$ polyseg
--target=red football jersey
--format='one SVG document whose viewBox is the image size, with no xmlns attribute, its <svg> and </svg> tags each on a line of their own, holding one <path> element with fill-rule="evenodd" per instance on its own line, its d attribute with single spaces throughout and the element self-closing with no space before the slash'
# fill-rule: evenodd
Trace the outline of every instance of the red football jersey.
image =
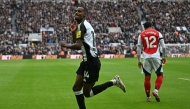
<svg viewBox="0 0 190 109">
<path fill-rule="evenodd" d="M 143 31 L 140 35 L 143 47 L 144 47 L 144 50 L 143 51 L 147 54 L 152 54 L 156 53 L 159 47 L 159 41 L 160 35 L 159 37 L 159 32 L 153 29 L 147 29 Z"/>
</svg>

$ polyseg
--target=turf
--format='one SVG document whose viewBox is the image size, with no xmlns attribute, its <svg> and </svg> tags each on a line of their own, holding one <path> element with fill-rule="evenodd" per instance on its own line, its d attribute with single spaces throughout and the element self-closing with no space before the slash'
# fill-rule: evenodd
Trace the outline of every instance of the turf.
<svg viewBox="0 0 190 109">
<path fill-rule="evenodd" d="M 17 61 L 19 60 L 9 61 L 0 61 L 0 109 L 78 109 L 75 97 L 72 91 L 72 86 L 74 82 L 76 74 L 75 73 L 78 67 L 81 60 L 57 59 L 59 60 L 25 60 Z M 137 59 L 131 58 L 127 58 L 125 59 L 101 59 L 102 63 L 102 66 L 99 80 L 96 84 L 100 84 L 107 81 L 111 79 L 116 75 L 120 75 L 127 88 L 127 92 L 123 93 L 120 89 L 114 86 L 108 89 L 104 92 L 98 95 L 91 98 L 86 99 L 87 109 L 190 109 L 190 103 L 189 105 L 190 98 L 189 94 L 190 88 L 190 58 L 168 58 L 168 62 L 164 67 L 164 81 L 159 93 L 162 101 L 158 103 L 152 96 L 152 102 L 146 102 L 146 98 L 143 87 L 144 75 L 141 74 L 141 70 L 137 66 Z M 154 82 L 156 77 L 154 73 L 153 73 L 151 81 L 153 90 L 154 86 Z"/>
</svg>

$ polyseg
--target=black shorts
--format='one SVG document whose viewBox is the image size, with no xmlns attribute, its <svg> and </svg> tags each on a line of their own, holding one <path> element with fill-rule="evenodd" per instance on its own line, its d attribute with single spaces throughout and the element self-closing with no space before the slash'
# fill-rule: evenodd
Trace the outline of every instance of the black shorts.
<svg viewBox="0 0 190 109">
<path fill-rule="evenodd" d="M 101 63 L 99 59 L 100 58 L 92 58 L 92 59 L 85 62 L 83 61 L 81 62 L 79 67 L 76 73 L 79 75 L 85 76 L 84 77 L 83 81 L 86 83 L 90 83 L 88 84 L 98 81 L 100 68 L 101 68 Z"/>
</svg>

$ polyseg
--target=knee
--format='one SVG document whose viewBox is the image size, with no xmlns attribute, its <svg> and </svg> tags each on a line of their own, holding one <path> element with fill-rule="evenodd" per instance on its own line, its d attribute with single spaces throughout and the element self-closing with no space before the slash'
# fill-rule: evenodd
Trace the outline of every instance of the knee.
<svg viewBox="0 0 190 109">
<path fill-rule="evenodd" d="M 86 98 L 87 98 L 91 97 L 91 93 L 90 95 L 91 91 L 92 90 L 83 89 L 83 93 Z"/>
<path fill-rule="evenodd" d="M 77 91 L 81 91 L 82 87 L 77 86 L 73 86 L 72 89 L 74 92 Z"/>
<path fill-rule="evenodd" d="M 83 91 L 83 95 L 87 98 L 91 97 L 90 96 L 90 94 L 86 92 Z"/>
<path fill-rule="evenodd" d="M 162 76 L 163 78 L 163 73 L 161 72 L 162 73 L 158 73 L 157 76 Z"/>
<path fill-rule="evenodd" d="M 90 93 L 88 91 L 84 91 L 84 89 L 82 92 L 82 88 L 74 86 L 73 86 L 72 90 L 74 90 L 72 91 L 78 93 L 79 92 L 85 96 L 87 98 L 91 97 L 90 96 Z"/>
</svg>

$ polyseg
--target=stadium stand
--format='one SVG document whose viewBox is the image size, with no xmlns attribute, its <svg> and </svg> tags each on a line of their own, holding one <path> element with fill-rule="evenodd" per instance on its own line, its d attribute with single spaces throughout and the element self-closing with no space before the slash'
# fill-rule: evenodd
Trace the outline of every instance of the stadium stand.
<svg viewBox="0 0 190 109">
<path fill-rule="evenodd" d="M 145 2 L 144 7 L 148 7 L 144 11 L 145 15 L 145 19 L 152 22 L 155 28 L 156 29 L 163 33 L 165 40 L 166 43 L 189 43 L 189 33 L 190 21 L 189 23 L 190 18 L 190 16 L 189 18 L 190 13 L 189 1 L 181 1 L 176 2 L 152 2 L 146 3 Z"/>
<path fill-rule="evenodd" d="M 95 30 L 97 37 L 97 44 L 100 54 L 131 54 L 131 51 L 136 51 L 136 46 L 137 40 L 139 33 L 143 30 L 142 26 L 142 22 L 147 21 L 151 21 L 154 25 L 155 28 L 163 33 L 166 43 L 190 43 L 190 16 L 189 1 L 183 0 L 179 1 L 171 0 L 151 0 L 148 1 L 140 0 L 79 0 L 78 3 L 83 6 L 87 7 L 89 11 L 87 19 L 91 23 Z M 69 43 L 72 43 L 69 30 L 69 26 L 73 20 L 73 14 L 76 7 L 71 0 L 26 0 L 17 0 L 16 2 L 12 0 L 7 0 L 3 1 L 0 1 L 0 15 L 2 16 L 0 19 L 1 23 L 0 32 L 0 54 L 59 54 L 63 50 L 64 50 L 66 54 L 79 54 L 81 51 L 71 51 L 70 49 L 62 49 L 58 46 L 60 41 L 65 40 Z M 42 42 L 38 41 L 34 38 L 33 41 L 29 41 L 32 35 L 30 34 L 41 33 Z"/>
</svg>

